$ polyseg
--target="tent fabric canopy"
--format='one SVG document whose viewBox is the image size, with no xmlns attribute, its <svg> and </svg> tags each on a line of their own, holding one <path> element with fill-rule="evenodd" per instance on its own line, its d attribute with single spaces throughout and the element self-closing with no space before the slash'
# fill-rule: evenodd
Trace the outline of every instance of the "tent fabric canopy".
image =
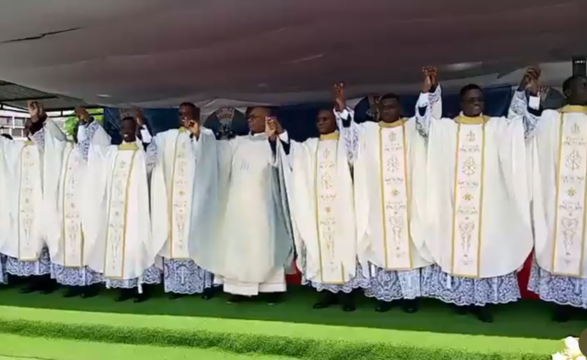
<svg viewBox="0 0 587 360">
<path fill-rule="evenodd" d="M 0 79 L 51 94 L 82 99 L 85 103 L 117 106 L 170 107 L 185 100 L 216 107 L 258 104 L 283 105 L 331 99 L 331 84 L 344 80 L 351 98 L 383 92 L 415 93 L 421 81 L 420 67 L 427 65 L 438 65 L 443 86 L 457 88 L 471 81 L 486 86 L 513 85 L 519 80 L 526 65 L 543 62 L 544 84 L 557 87 L 571 72 L 570 59 L 572 55 L 587 53 L 587 34 L 583 29 L 587 3 L 583 0 L 520 0 L 516 1 L 420 0 L 405 1 L 395 0 L 246 0 L 100 0 L 57 0 L 47 1 L 21 0 L 2 2 L 0 42 Z"/>
</svg>

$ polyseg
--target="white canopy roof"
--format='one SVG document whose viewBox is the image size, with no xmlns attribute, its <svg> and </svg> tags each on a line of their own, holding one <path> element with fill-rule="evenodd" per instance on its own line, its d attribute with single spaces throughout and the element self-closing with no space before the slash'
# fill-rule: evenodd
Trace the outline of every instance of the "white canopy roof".
<svg viewBox="0 0 587 360">
<path fill-rule="evenodd" d="M 331 98 L 331 84 L 341 81 L 347 82 L 349 97 L 359 97 L 370 93 L 418 91 L 421 76 L 420 68 L 425 65 L 438 65 L 444 87 L 458 87 L 473 81 L 483 86 L 513 84 L 519 80 L 524 67 L 533 63 L 561 62 L 543 66 L 546 85 L 557 86 L 571 73 L 570 56 L 587 53 L 587 33 L 584 29 L 585 0 L 503 0 L 481 1 L 459 0 L 194 0 L 18 0 L 1 0 L 0 23 L 0 79 L 44 91 L 82 99 L 93 104 L 154 107 L 173 106 L 182 101 L 191 101 L 204 105 L 214 101 L 214 106 L 243 106 L 249 104 L 289 104 Z"/>
</svg>

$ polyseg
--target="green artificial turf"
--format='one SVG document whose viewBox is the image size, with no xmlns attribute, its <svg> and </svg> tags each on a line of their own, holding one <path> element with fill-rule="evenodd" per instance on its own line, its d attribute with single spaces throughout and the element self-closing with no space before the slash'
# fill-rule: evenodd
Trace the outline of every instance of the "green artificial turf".
<svg viewBox="0 0 587 360">
<path fill-rule="evenodd" d="M 209 350 L 147 346 L 112 344 L 55 339 L 31 338 L 13 335 L 0 335 L 0 360 L 16 360 L 31 359 L 54 360 L 175 360 L 282 360 L 288 360 L 288 358 L 281 357 L 252 355 L 242 355 L 229 353 L 218 350 Z"/>
<path fill-rule="evenodd" d="M 579 334 L 587 325 L 586 321 L 575 321 L 564 324 L 551 323 L 549 309 L 546 304 L 530 301 L 507 305 L 495 312 L 495 324 L 485 324 L 472 317 L 453 314 L 445 305 L 432 301 L 423 302 L 421 311 L 415 314 L 406 314 L 397 309 L 384 314 L 374 312 L 372 302 L 361 299 L 357 312 L 344 314 L 339 308 L 312 310 L 313 294 L 295 289 L 284 302 L 274 307 L 261 303 L 228 305 L 222 296 L 206 302 L 195 297 L 171 300 L 158 296 L 142 304 L 115 303 L 111 291 L 91 299 L 64 299 L 59 294 L 45 295 L 36 294 L 22 295 L 14 288 L 0 292 L 0 319 L 0 333 L 34 337 L 44 337 L 125 344 L 199 348 L 204 349 L 213 348 L 240 354 L 260 354 L 305 359 L 327 360 L 342 359 L 409 359 L 418 360 L 455 359 L 462 360 L 517 359 L 532 360 L 547 359 L 549 355 L 562 349 L 561 339 L 570 334 Z"/>
</svg>

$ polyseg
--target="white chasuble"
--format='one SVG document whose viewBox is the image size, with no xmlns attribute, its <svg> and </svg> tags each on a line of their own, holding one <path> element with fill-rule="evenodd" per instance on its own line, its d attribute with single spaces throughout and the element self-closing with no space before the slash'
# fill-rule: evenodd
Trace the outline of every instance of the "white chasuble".
<svg viewBox="0 0 587 360">
<path fill-rule="evenodd" d="M 486 117 L 469 118 L 462 115 L 454 119 L 432 120 L 428 148 L 428 174 L 427 211 L 428 233 L 425 241 L 435 261 L 445 272 L 457 276 L 475 278 L 485 278 L 505 275 L 520 268 L 531 251 L 533 243 L 530 221 L 530 211 L 523 124 L 521 119 L 490 118 Z"/>
<path fill-rule="evenodd" d="M 274 274 L 280 273 L 281 289 L 285 290 L 284 267 L 291 265 L 292 255 L 292 243 L 281 207 L 285 189 L 281 189 L 277 168 L 279 163 L 273 153 L 266 134 L 257 134 L 217 142 L 219 153 L 219 197 L 222 202 L 219 208 L 219 234 L 204 252 L 210 254 L 205 258 L 198 258 L 199 265 L 223 279 L 227 291 L 227 286 L 246 295 L 253 295 L 263 290 L 261 284 L 278 279 Z M 277 149 L 282 145 L 277 141 Z"/>
<path fill-rule="evenodd" d="M 534 145 L 537 156 L 534 160 L 533 173 L 533 210 L 536 241 L 536 259 L 540 267 L 554 274 L 559 275 L 586 278 L 586 252 L 585 243 L 587 214 L 585 210 L 587 199 L 587 107 L 579 106 L 565 106 L 559 111 L 545 110 L 535 130 Z"/>
<path fill-rule="evenodd" d="M 159 255 L 171 259 L 193 259 L 201 241 L 206 241 L 202 237 L 211 237 L 216 214 L 218 175 L 218 170 L 216 143 L 214 135 L 210 129 L 202 129 L 199 139 L 191 138 L 189 132 L 182 128 L 167 131 L 159 134 L 154 138 L 155 146 L 157 150 L 157 158 L 151 179 L 151 208 L 153 241 Z"/>
<path fill-rule="evenodd" d="M 43 229 L 43 163 L 45 130 L 41 129 L 33 137 L 34 141 L 5 141 L 3 151 L 3 167 L 5 184 L 2 184 L 0 192 L 3 202 L 1 217 L 0 253 L 25 261 L 34 261 L 38 259 L 45 244 Z"/>
<path fill-rule="evenodd" d="M 118 147 L 112 146 L 105 148 L 90 145 L 84 190 L 84 204 L 81 213 L 88 265 L 94 270 L 104 274 L 106 278 L 128 280 L 141 276 L 145 270 L 154 264 L 156 253 L 152 243 L 145 155 L 144 151 L 135 143 L 124 143 Z"/>
<path fill-rule="evenodd" d="M 3 154 L 4 178 L 9 186 L 1 186 L 0 195 L 5 201 L 1 211 L 2 215 L 0 222 L 5 229 L 1 232 L 0 239 L 0 253 L 27 261 L 37 260 L 45 244 L 47 219 L 45 196 L 55 196 L 55 190 L 52 185 L 59 172 L 60 157 L 55 155 L 61 150 L 65 140 L 65 136 L 53 121 L 47 119 L 43 128 L 33 135 L 30 141 L 25 142 L 15 141 L 5 141 Z M 59 165 L 53 167 L 54 162 Z"/>
<path fill-rule="evenodd" d="M 298 256 L 305 255 L 306 261 L 304 272 L 307 280 L 327 284 L 343 284 L 351 280 L 356 275 L 357 255 L 356 233 L 354 209 L 352 179 L 346 150 L 343 141 L 339 140 L 338 132 L 326 135 L 322 135 L 320 139 L 309 139 L 302 143 L 292 142 L 288 162 L 290 167 L 284 171 L 287 177 L 288 194 L 295 233 Z"/>
<path fill-rule="evenodd" d="M 76 144 L 60 140 L 53 137 L 46 137 L 46 162 L 44 199 L 46 208 L 45 221 L 46 236 L 52 263 L 68 267 L 84 267 L 84 251 L 86 250 L 82 228 L 81 211 L 83 199 L 83 183 L 85 179 L 86 162 L 84 154 L 90 143 L 106 146 L 110 144 L 110 138 L 99 125 L 95 124 L 96 130 L 93 137 L 86 139 L 87 144 L 81 143 Z"/>
<path fill-rule="evenodd" d="M 359 132 L 359 144 L 354 164 L 357 229 L 361 257 L 381 268 L 391 270 L 409 270 L 430 265 L 430 255 L 424 243 L 425 230 L 423 221 L 426 203 L 426 141 L 419 135 L 413 119 L 402 119 L 392 123 L 376 123 L 352 124 Z"/>
</svg>

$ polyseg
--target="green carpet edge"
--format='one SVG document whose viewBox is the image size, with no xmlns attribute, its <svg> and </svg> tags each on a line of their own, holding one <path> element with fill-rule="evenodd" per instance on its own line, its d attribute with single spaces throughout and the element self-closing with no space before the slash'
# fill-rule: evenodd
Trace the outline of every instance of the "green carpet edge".
<svg viewBox="0 0 587 360">
<path fill-rule="evenodd" d="M 43 321 L 67 325 L 89 324 L 115 326 L 131 326 L 137 330 L 154 327 L 171 331 L 176 330 L 201 330 L 224 333 L 229 329 L 232 334 L 264 335 L 273 336 L 277 334 L 290 338 L 304 338 L 323 341 L 333 340 L 337 341 L 341 340 L 366 343 L 394 343 L 400 339 L 403 344 L 417 347 L 446 348 L 460 349 L 469 348 L 483 352 L 502 351 L 538 353 L 553 352 L 560 348 L 560 340 L 484 335 L 475 335 L 459 333 L 450 333 L 334 325 L 298 323 L 276 321 L 228 318 L 217 318 L 202 316 L 178 316 L 96 312 L 0 306 L 0 319 L 13 320 Z"/>
<path fill-rule="evenodd" d="M 0 318 L 0 333 L 10 334 L 22 336 L 136 345 L 149 345 L 175 347 L 187 347 L 204 349 L 215 348 L 232 353 L 283 356 L 302 359 L 321 360 L 347 359 L 351 360 L 366 359 L 396 359 L 429 360 L 435 359 L 480 360 L 508 359 L 517 360 L 545 360 L 549 354 L 541 353 L 502 351 L 497 350 L 481 352 L 466 348 L 460 349 L 423 347 L 397 342 L 375 342 L 371 343 L 290 337 L 278 335 L 265 335 L 200 330 L 153 328 L 88 324 L 65 324 L 57 322 L 24 320 L 20 319 L 6 320 Z"/>
</svg>

